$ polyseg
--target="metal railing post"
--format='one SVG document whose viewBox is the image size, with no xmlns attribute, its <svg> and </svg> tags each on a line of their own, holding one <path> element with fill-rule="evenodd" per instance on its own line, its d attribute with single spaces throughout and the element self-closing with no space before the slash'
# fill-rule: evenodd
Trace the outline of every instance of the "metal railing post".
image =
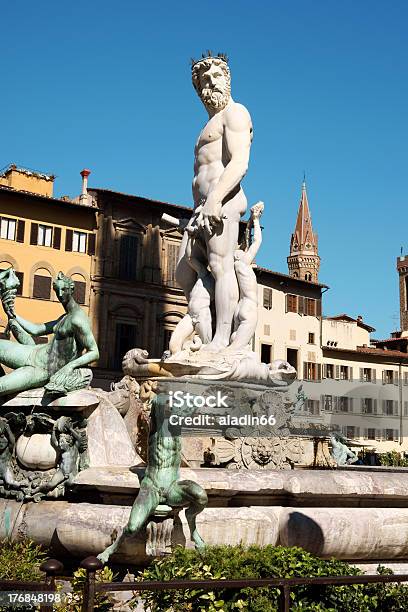
<svg viewBox="0 0 408 612">
<path fill-rule="evenodd" d="M 290 588 L 289 586 L 285 584 L 284 586 L 280 587 L 280 591 L 278 603 L 279 607 L 279 612 L 290 612 Z"/>
<path fill-rule="evenodd" d="M 94 612 L 95 588 L 95 575 L 96 571 L 102 568 L 103 564 L 100 560 L 93 556 L 89 556 L 81 562 L 80 567 L 86 569 L 86 580 L 83 591 L 83 597 L 82 612 Z"/>
<path fill-rule="evenodd" d="M 46 574 L 45 582 L 50 588 L 50 590 L 55 591 L 55 576 L 61 573 L 63 569 L 63 564 L 59 561 L 55 559 L 49 559 L 40 564 L 40 570 Z M 53 604 L 52 603 L 48 604 L 42 604 L 40 607 L 40 612 L 53 609 Z"/>
</svg>

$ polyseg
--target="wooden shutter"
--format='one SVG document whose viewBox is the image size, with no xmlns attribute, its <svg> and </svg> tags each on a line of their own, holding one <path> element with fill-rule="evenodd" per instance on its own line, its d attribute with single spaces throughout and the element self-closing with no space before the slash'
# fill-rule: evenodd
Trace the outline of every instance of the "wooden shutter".
<svg viewBox="0 0 408 612">
<path fill-rule="evenodd" d="M 17 225 L 16 241 L 22 243 L 24 243 L 25 228 L 25 221 L 21 220 L 18 220 Z"/>
<path fill-rule="evenodd" d="M 303 364 L 303 378 L 304 380 L 308 380 L 308 364 L 309 363 L 305 362 Z"/>
<path fill-rule="evenodd" d="M 86 290 L 86 283 L 81 281 L 74 281 L 75 283 L 74 291 L 73 296 L 74 300 L 79 304 L 85 304 Z"/>
<path fill-rule="evenodd" d="M 73 230 L 67 229 L 66 232 L 65 247 L 65 251 L 70 252 L 72 252 L 73 240 Z"/>
<path fill-rule="evenodd" d="M 376 414 L 377 414 L 377 399 L 374 399 L 373 402 L 373 413 Z"/>
<path fill-rule="evenodd" d="M 408 372 L 404 372 L 404 385 L 408 385 Z"/>
<path fill-rule="evenodd" d="M 360 382 L 364 382 L 364 369 L 362 368 L 360 368 Z"/>
<path fill-rule="evenodd" d="M 176 273 L 177 263 L 178 257 L 179 245 L 175 243 L 167 242 L 167 267 L 166 274 L 167 284 L 171 286 L 175 286 L 176 282 Z"/>
<path fill-rule="evenodd" d="M 335 367 L 335 379 L 338 380 L 340 379 L 340 367 L 341 366 L 337 365 Z"/>
<path fill-rule="evenodd" d="M 374 367 L 372 370 L 372 382 L 375 383 L 376 383 L 376 370 Z"/>
<path fill-rule="evenodd" d="M 95 255 L 96 249 L 96 235 L 93 233 L 89 233 L 87 239 L 87 251 L 89 256 Z"/>
<path fill-rule="evenodd" d="M 306 314 L 305 309 L 305 298 L 302 296 L 298 296 L 298 306 L 297 310 L 298 314 L 302 314 L 300 315 Z"/>
<path fill-rule="evenodd" d="M 386 382 L 386 372 L 384 369 L 382 372 L 382 384 L 385 384 Z"/>
<path fill-rule="evenodd" d="M 353 412 L 353 399 L 354 398 L 350 397 L 348 399 L 348 410 L 349 412 Z"/>
<path fill-rule="evenodd" d="M 321 317 L 322 315 L 322 301 L 321 299 L 317 299 L 316 302 L 316 316 Z"/>
<path fill-rule="evenodd" d="M 316 307 L 315 300 L 311 298 L 307 298 L 306 300 L 307 310 L 307 314 L 310 316 L 316 316 Z"/>
<path fill-rule="evenodd" d="M 265 288 L 264 286 L 263 291 L 263 307 L 269 310 L 272 308 L 272 289 L 270 288 Z"/>
<path fill-rule="evenodd" d="M 353 367 L 349 366 L 348 371 L 348 380 L 352 382 L 353 380 Z"/>
<path fill-rule="evenodd" d="M 393 403 L 393 415 L 396 416 L 399 414 L 399 404 L 398 400 L 394 400 Z"/>
<path fill-rule="evenodd" d="M 120 238 L 119 270 L 119 278 L 126 280 L 136 280 L 137 274 L 137 264 L 138 244 L 138 240 L 137 236 L 124 234 Z"/>
<path fill-rule="evenodd" d="M 37 245 L 38 243 L 38 224 L 35 223 L 31 223 L 30 238 L 30 244 L 33 245 Z"/>
<path fill-rule="evenodd" d="M 398 386 L 399 382 L 399 373 L 394 371 L 393 374 L 393 381 L 394 385 Z"/>
<path fill-rule="evenodd" d="M 318 363 L 320 364 L 317 364 L 317 380 L 320 381 L 321 381 L 322 377 L 322 364 Z"/>
<path fill-rule="evenodd" d="M 61 245 L 61 228 L 59 227 L 55 227 L 53 233 L 53 248 L 56 249 L 60 249 Z"/>
<path fill-rule="evenodd" d="M 34 275 L 33 294 L 33 298 L 44 299 L 49 300 L 51 296 L 51 279 L 52 278 L 38 275 Z"/>
</svg>

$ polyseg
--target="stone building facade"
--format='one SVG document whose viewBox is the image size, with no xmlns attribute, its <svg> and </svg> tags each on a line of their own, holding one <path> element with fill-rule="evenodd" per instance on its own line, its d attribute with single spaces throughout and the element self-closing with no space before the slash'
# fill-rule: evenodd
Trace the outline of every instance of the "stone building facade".
<svg viewBox="0 0 408 612">
<path fill-rule="evenodd" d="M 14 267 L 20 280 L 19 294 L 16 299 L 16 310 L 23 317 L 35 322 L 53 321 L 61 315 L 61 307 L 52 289 L 52 280 L 60 270 L 76 282 L 76 298 L 89 315 L 91 275 L 96 237 L 96 212 L 91 203 L 74 201 L 64 198 L 53 198 L 53 176 L 28 170 L 13 165 L 0 172 L 0 269 Z M 7 322 L 5 314 L 0 308 L 0 333 L 4 333 Z"/>
<path fill-rule="evenodd" d="M 95 383 L 105 386 L 120 375 L 122 357 L 131 347 L 144 347 L 152 358 L 159 358 L 168 347 L 170 336 L 177 323 L 186 314 L 186 300 L 175 280 L 175 272 L 181 235 L 178 229 L 161 220 L 164 212 L 178 219 L 188 218 L 191 214 L 191 208 L 102 189 L 93 189 L 88 192 L 96 203 L 98 221 L 96 258 L 92 283 L 91 302 L 91 316 L 94 323 L 94 331 L 100 350 L 101 357 L 95 372 Z"/>
</svg>

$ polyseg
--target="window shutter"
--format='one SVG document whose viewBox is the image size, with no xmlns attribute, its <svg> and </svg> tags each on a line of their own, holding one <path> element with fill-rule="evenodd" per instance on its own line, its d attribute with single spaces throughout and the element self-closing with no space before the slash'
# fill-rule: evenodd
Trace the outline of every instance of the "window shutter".
<svg viewBox="0 0 408 612">
<path fill-rule="evenodd" d="M 386 373 L 384 369 L 382 372 L 382 383 L 383 385 L 386 384 Z"/>
<path fill-rule="evenodd" d="M 404 385 L 408 385 L 408 372 L 404 372 Z"/>
<path fill-rule="evenodd" d="M 87 237 L 87 251 L 88 255 L 92 256 L 95 255 L 96 249 L 96 236 L 94 233 L 90 233 Z"/>
<path fill-rule="evenodd" d="M 377 414 L 377 399 L 374 399 L 374 406 L 373 410 L 374 414 Z"/>
<path fill-rule="evenodd" d="M 56 227 L 54 228 L 53 237 L 53 248 L 56 249 L 60 249 L 61 245 L 61 229 L 60 227 Z"/>
<path fill-rule="evenodd" d="M 400 430 L 396 429 L 394 431 L 394 441 L 398 442 L 399 440 L 399 431 Z"/>
<path fill-rule="evenodd" d="M 398 372 L 393 372 L 393 381 L 394 385 L 398 386 L 399 382 L 399 376 Z"/>
<path fill-rule="evenodd" d="M 16 240 L 17 242 L 24 243 L 25 228 L 25 221 L 21 220 L 18 220 L 17 227 Z"/>
<path fill-rule="evenodd" d="M 375 385 L 376 381 L 376 370 L 374 367 L 371 372 L 372 372 L 372 381 Z"/>
<path fill-rule="evenodd" d="M 74 300 L 79 304 L 85 304 L 86 290 L 86 283 L 81 281 L 74 281 L 75 283 L 74 291 L 73 296 Z"/>
<path fill-rule="evenodd" d="M 52 278 L 38 275 L 34 275 L 33 294 L 33 298 L 44 299 L 49 300 L 51 296 L 51 279 Z"/>
<path fill-rule="evenodd" d="M 178 244 L 168 242 L 167 247 L 167 282 L 170 286 L 174 286 L 176 283 L 176 272 L 178 256 L 179 246 Z M 264 303 L 265 301 L 265 288 L 264 290 Z"/>
<path fill-rule="evenodd" d="M 272 289 L 270 288 L 263 288 L 263 307 L 269 310 L 272 308 Z"/>
<path fill-rule="evenodd" d="M 67 229 L 66 232 L 65 247 L 65 251 L 70 252 L 72 252 L 73 240 L 73 230 Z"/>
<path fill-rule="evenodd" d="M 302 314 L 300 315 L 306 314 L 305 311 L 305 298 L 302 296 L 298 296 L 298 314 Z"/>
<path fill-rule="evenodd" d="M 138 244 L 138 240 L 137 236 L 124 234 L 120 236 L 120 245 L 119 268 L 119 277 L 124 280 L 136 280 L 137 274 L 137 264 Z"/>
<path fill-rule="evenodd" d="M 398 404 L 399 404 L 398 400 L 394 400 L 393 403 L 393 415 L 397 416 L 399 412 L 399 408 Z"/>
<path fill-rule="evenodd" d="M 322 369 L 322 376 L 324 379 L 327 378 L 327 364 L 323 364 Z"/>
<path fill-rule="evenodd" d="M 340 378 L 340 367 L 341 366 L 337 365 L 335 367 L 335 376 L 336 380 L 339 380 Z"/>
<path fill-rule="evenodd" d="M 353 412 L 353 398 L 349 397 L 351 398 L 348 398 L 348 405 L 349 403 L 348 410 L 349 412 Z"/>
<path fill-rule="evenodd" d="M 364 372 L 363 368 L 360 368 L 360 382 L 364 382 Z"/>
<path fill-rule="evenodd" d="M 307 362 L 304 362 L 303 365 L 303 378 L 304 380 L 308 380 L 308 366 Z"/>
<path fill-rule="evenodd" d="M 366 413 L 367 412 L 365 403 L 365 399 L 363 398 L 361 398 L 360 403 L 360 410 L 362 414 Z"/>
<path fill-rule="evenodd" d="M 364 439 L 368 439 L 368 429 L 366 428 L 364 428 Z"/>
<path fill-rule="evenodd" d="M 320 364 L 317 364 L 317 380 L 320 381 L 321 381 L 322 377 L 322 364 L 318 363 Z"/>
<path fill-rule="evenodd" d="M 35 223 L 31 223 L 30 238 L 30 244 L 33 245 L 37 245 L 38 243 L 38 224 Z"/>
<path fill-rule="evenodd" d="M 20 296 L 23 294 L 24 275 L 24 273 L 22 272 L 15 272 L 15 273 L 18 278 L 20 282 L 20 285 L 17 290 L 17 295 Z"/>
<path fill-rule="evenodd" d="M 348 371 L 348 380 L 352 382 L 353 380 L 353 367 L 349 366 Z"/>
<path fill-rule="evenodd" d="M 322 315 L 322 301 L 323 300 L 320 299 L 316 300 L 316 315 L 319 317 L 323 316 Z"/>
<path fill-rule="evenodd" d="M 360 439 L 360 427 L 358 426 L 355 427 L 355 432 L 354 437 L 358 439 L 359 437 Z"/>
</svg>

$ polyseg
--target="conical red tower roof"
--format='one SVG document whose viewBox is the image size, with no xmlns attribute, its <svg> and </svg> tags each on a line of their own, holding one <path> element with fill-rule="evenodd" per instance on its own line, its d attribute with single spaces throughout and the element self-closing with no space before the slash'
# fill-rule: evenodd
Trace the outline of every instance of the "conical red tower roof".
<svg viewBox="0 0 408 612">
<path fill-rule="evenodd" d="M 295 230 L 291 238 L 290 255 L 297 255 L 301 253 L 318 255 L 317 244 L 317 236 L 313 231 L 311 216 L 308 201 L 305 180 L 302 185 L 302 190 Z"/>
</svg>

